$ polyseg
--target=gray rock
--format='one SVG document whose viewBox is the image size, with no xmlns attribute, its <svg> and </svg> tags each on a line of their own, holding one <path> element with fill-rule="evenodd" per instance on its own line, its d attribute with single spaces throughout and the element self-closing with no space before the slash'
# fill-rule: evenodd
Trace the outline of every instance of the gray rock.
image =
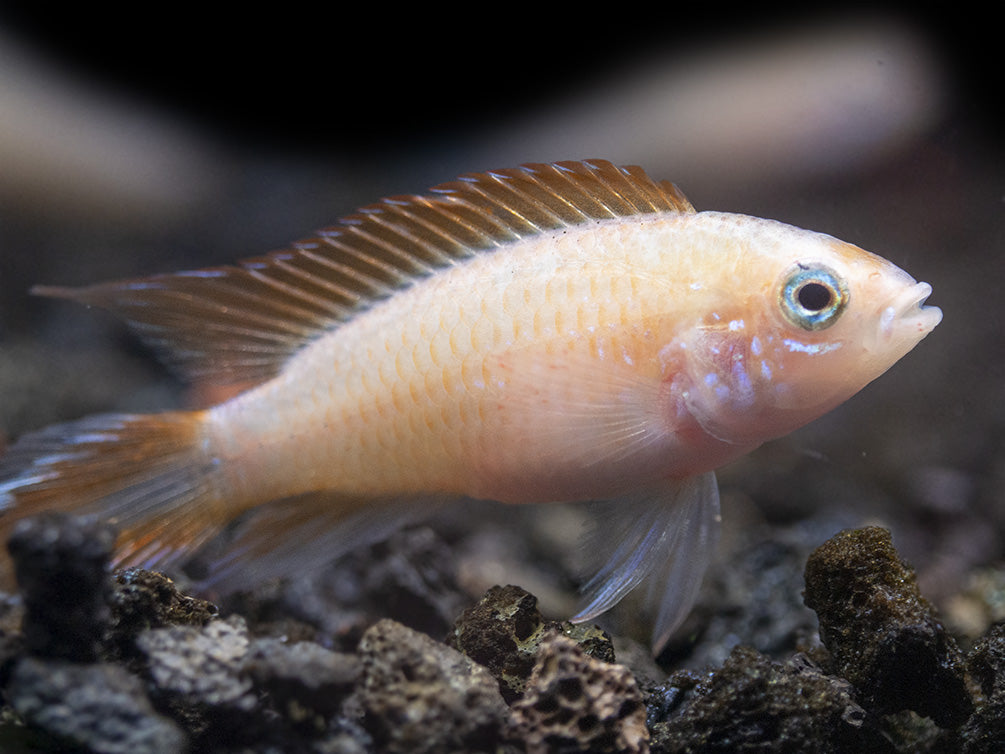
<svg viewBox="0 0 1005 754">
<path fill-rule="evenodd" d="M 498 750 L 501 732 L 509 715 L 496 681 L 489 672 L 460 653 L 422 634 L 390 620 L 381 620 L 364 633 L 358 651 L 364 669 L 357 699 L 364 713 L 363 723 L 380 750 L 392 754 L 419 754 L 455 751 L 494 752 Z"/>
<path fill-rule="evenodd" d="M 251 680 L 242 673 L 243 662 L 250 644 L 243 618 L 235 616 L 225 620 L 212 621 L 204 627 L 177 626 L 147 631 L 138 637 L 137 646 L 147 657 L 149 674 L 158 692 L 164 696 L 177 698 L 186 703 L 215 707 L 250 708 L 254 702 Z"/>
<path fill-rule="evenodd" d="M 255 687 L 267 692 L 278 709 L 289 711 L 296 707 L 301 715 L 311 712 L 327 717 L 338 712 L 344 700 L 353 690 L 361 671 L 360 661 L 355 656 L 332 651 L 311 642 L 287 643 L 279 639 L 254 640 L 243 662 L 243 673 L 251 679 Z"/>
<path fill-rule="evenodd" d="M 174 722 L 156 713 L 148 700 L 141 681 L 119 666 L 107 664 L 80 664 L 59 660 L 46 660 L 25 656 L 14 668 L 7 690 L 11 705 L 28 723 L 73 746 L 103 754 L 173 754 L 187 751 L 187 737 Z"/>
</svg>

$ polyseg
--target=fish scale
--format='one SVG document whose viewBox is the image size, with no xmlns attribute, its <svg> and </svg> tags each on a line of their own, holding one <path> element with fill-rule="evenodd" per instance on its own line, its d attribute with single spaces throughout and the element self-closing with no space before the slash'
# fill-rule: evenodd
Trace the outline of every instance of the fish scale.
<svg viewBox="0 0 1005 754">
<path fill-rule="evenodd" d="M 697 212 L 673 184 L 651 180 L 640 168 L 593 161 L 542 164 L 469 175 L 419 196 L 391 197 L 283 250 L 234 265 L 74 288 L 41 287 L 35 291 L 115 311 L 191 380 L 246 385 L 246 390 L 213 408 L 148 415 L 101 415 L 50 427 L 20 438 L 0 460 L 0 528 L 41 510 L 70 509 L 98 512 L 120 527 L 117 564 L 176 568 L 240 517 L 206 567 L 205 587 L 243 588 L 262 578 L 312 569 L 355 546 L 378 539 L 454 497 L 481 498 L 511 503 L 590 502 L 599 515 L 599 535 L 589 541 L 598 561 L 574 620 L 592 620 L 648 579 L 654 650 L 662 646 L 690 610 L 715 544 L 720 515 L 714 470 L 768 440 L 796 429 L 847 399 L 894 364 L 938 324 L 942 312 L 923 303 L 931 289 L 882 258 L 836 239 L 773 221 L 729 213 Z"/>
</svg>

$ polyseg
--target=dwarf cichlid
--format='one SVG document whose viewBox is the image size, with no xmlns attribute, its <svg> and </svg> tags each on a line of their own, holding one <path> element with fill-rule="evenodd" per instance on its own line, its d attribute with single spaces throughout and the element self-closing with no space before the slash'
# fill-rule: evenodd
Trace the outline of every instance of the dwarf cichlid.
<svg viewBox="0 0 1005 754">
<path fill-rule="evenodd" d="M 319 564 L 363 541 L 378 539 L 442 499 L 465 497 L 516 503 L 605 500 L 604 565 L 585 587 L 577 622 L 595 618 L 648 576 L 653 585 L 654 645 L 659 648 L 690 610 L 714 545 L 720 515 L 714 469 L 832 409 L 884 372 L 940 323 L 940 309 L 922 305 L 932 289 L 878 256 L 825 235 L 754 217 L 695 210 L 674 185 L 650 179 L 641 169 L 592 161 L 543 164 L 466 176 L 421 195 L 388 198 L 285 250 L 237 265 L 75 288 L 42 287 L 35 291 L 114 311 L 191 380 L 252 386 L 213 408 L 148 415 L 102 414 L 21 436 L 0 461 L 0 509 L 6 529 L 17 518 L 51 509 L 97 510 L 120 528 L 118 564 L 167 567 L 194 553 L 239 515 L 243 521 L 225 551 L 212 562 L 209 579 L 231 585 Z"/>
</svg>

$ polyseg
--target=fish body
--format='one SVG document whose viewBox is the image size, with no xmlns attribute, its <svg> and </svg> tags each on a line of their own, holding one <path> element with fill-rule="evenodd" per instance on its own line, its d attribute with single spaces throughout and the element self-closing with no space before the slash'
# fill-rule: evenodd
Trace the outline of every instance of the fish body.
<svg viewBox="0 0 1005 754">
<path fill-rule="evenodd" d="M 758 218 L 695 210 L 672 184 L 653 181 L 640 170 L 593 162 L 544 164 L 469 176 L 420 196 L 390 198 L 285 251 L 229 267 L 75 289 L 45 288 L 41 292 L 113 309 L 193 379 L 258 383 L 232 399 L 204 411 L 90 417 L 25 436 L 0 461 L 0 508 L 6 521 L 56 506 L 98 509 L 122 527 L 120 563 L 168 566 L 210 539 L 232 518 L 247 513 L 249 523 L 217 570 L 235 584 L 257 572 L 252 563 L 271 560 L 279 571 L 300 569 L 365 537 L 376 537 L 440 500 L 464 496 L 513 503 L 606 500 L 606 562 L 586 587 L 580 621 L 605 611 L 645 577 L 660 579 L 654 644 L 661 645 L 691 607 L 713 545 L 719 516 L 714 469 L 834 408 L 892 365 L 937 325 L 942 313 L 922 304 L 931 289 L 880 257 L 825 235 Z"/>
</svg>

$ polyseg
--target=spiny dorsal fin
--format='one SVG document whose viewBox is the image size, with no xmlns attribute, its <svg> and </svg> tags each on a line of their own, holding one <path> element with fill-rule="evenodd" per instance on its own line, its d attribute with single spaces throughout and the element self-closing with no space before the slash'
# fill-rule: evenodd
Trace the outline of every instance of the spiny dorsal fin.
<svg viewBox="0 0 1005 754">
<path fill-rule="evenodd" d="M 669 182 L 655 182 L 638 167 L 617 167 L 604 160 L 525 165 L 519 168 L 468 175 L 431 189 L 428 195 L 392 197 L 365 208 L 290 248 L 228 266 L 95 285 L 83 288 L 37 287 L 34 292 L 103 307 L 116 313 L 188 378 L 226 384 L 263 381 L 277 374 L 289 357 L 312 339 L 404 287 L 475 254 L 557 228 L 575 226 L 592 220 L 666 212 L 693 213 L 691 203 Z"/>
</svg>

